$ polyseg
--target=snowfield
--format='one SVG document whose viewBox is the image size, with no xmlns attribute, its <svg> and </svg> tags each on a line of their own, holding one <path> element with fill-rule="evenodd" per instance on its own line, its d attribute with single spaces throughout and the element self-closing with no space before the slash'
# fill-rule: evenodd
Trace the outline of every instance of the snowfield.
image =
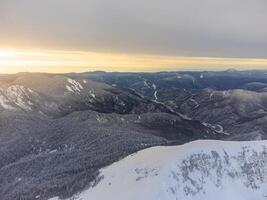
<svg viewBox="0 0 267 200">
<path fill-rule="evenodd" d="M 27 88 L 21 85 L 13 85 L 5 89 L 0 88 L 0 108 L 1 108 L 9 110 L 14 110 L 19 109 L 27 111 L 31 111 L 34 104 L 33 105 L 33 100 L 36 100 L 39 96 L 38 94 L 29 88 Z"/>
<path fill-rule="evenodd" d="M 98 180 L 94 185 L 81 193 L 73 197 L 74 199 L 85 200 L 179 200 L 267 200 L 267 141 L 245 142 L 200 141 L 196 141 L 180 146 L 158 147 L 154 147 L 141 151 L 111 165 L 101 170 Z M 59 198 L 55 197 L 49 200 L 58 200 Z"/>
</svg>

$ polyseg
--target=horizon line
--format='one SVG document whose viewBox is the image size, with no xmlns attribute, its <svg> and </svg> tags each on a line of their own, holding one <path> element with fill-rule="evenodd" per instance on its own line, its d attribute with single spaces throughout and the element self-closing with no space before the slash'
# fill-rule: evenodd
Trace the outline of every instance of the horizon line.
<svg viewBox="0 0 267 200">
<path fill-rule="evenodd" d="M 253 58 L 231 58 L 215 57 L 171 56 L 142 54 L 130 54 L 108 53 L 77 51 L 49 50 L 6 50 L 0 49 L 0 73 L 16 73 L 21 71 L 30 72 L 43 72 L 62 73 L 94 71 L 123 72 L 148 72 L 171 71 L 221 71 L 234 68 L 240 70 L 262 70 L 267 69 L 267 59 Z"/>
<path fill-rule="evenodd" d="M 99 70 L 87 71 L 77 72 L 73 71 L 69 72 L 45 72 L 39 71 L 41 72 L 35 71 L 21 71 L 12 73 L 0 73 L 0 75 L 9 75 L 28 74 L 57 74 L 61 75 L 68 74 L 76 74 L 95 73 L 130 73 L 134 74 L 143 73 L 147 74 L 160 73 L 173 73 L 195 72 L 237 72 L 247 72 L 258 71 L 256 72 L 265 71 L 263 72 L 267 71 L 267 69 L 245 69 L 227 68 L 229 69 L 221 70 L 206 70 L 202 69 L 196 70 L 171 70 L 153 71 L 111 71 Z"/>
</svg>

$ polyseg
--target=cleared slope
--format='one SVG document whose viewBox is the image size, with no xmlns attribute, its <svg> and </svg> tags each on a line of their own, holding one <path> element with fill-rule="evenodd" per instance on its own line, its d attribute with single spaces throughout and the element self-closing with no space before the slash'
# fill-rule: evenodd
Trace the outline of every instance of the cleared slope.
<svg viewBox="0 0 267 200">
<path fill-rule="evenodd" d="M 141 151 L 126 158 L 102 170 L 99 176 L 99 183 L 78 195 L 77 199 L 89 200 L 93 199 L 102 200 L 126 200 L 143 200 L 175 200 L 179 199 L 188 200 L 211 200 L 215 199 L 220 200 L 230 199 L 241 200 L 252 200 L 250 199 L 265 200 L 267 197 L 267 141 L 247 142 L 232 142 L 210 141 L 198 141 L 180 146 L 166 147 L 154 147 Z M 56 196 L 53 200 L 58 200 Z"/>
</svg>

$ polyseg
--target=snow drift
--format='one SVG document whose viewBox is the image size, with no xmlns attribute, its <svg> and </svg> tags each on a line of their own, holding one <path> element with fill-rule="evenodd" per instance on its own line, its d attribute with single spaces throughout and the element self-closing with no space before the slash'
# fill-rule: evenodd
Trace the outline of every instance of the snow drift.
<svg viewBox="0 0 267 200">
<path fill-rule="evenodd" d="M 163 147 L 155 147 L 144 150 L 129 156 L 122 160 L 102 169 L 97 182 L 84 192 L 77 194 L 74 198 L 85 200 L 137 200 L 206 200 L 223 200 L 227 199 L 244 200 L 249 200 L 253 199 L 262 200 L 267 200 L 267 141 L 247 142 L 198 141 L 179 146 Z M 55 197 L 51 199 L 56 200 L 59 198 Z"/>
</svg>

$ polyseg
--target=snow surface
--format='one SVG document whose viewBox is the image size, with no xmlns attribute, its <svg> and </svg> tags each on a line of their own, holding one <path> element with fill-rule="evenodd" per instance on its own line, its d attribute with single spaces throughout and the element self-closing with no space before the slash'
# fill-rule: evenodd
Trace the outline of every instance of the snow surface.
<svg viewBox="0 0 267 200">
<path fill-rule="evenodd" d="M 157 91 L 156 92 L 155 90 L 154 95 L 156 102 L 158 99 L 157 95 Z"/>
<path fill-rule="evenodd" d="M 76 93 L 78 93 L 79 94 L 83 88 L 83 86 L 78 82 L 72 79 L 69 78 L 67 79 L 68 83 L 66 86 L 66 89 L 71 92 Z"/>
<path fill-rule="evenodd" d="M 15 108 L 10 105 L 10 101 L 6 98 L 8 97 L 6 97 L 2 94 L 0 92 L 0 105 L 2 108 L 10 110 L 14 110 Z"/>
<path fill-rule="evenodd" d="M 23 86 L 15 85 L 11 86 L 7 89 L 7 94 L 8 98 L 12 100 L 16 105 L 23 109 L 27 110 L 31 110 L 31 107 L 29 105 L 29 101 L 26 102 L 26 98 L 30 99 L 30 95 L 29 97 L 28 92 L 32 93 L 32 91 L 28 89 Z"/>
<path fill-rule="evenodd" d="M 29 88 L 19 85 L 12 85 L 5 90 L 0 88 L 0 106 L 5 109 L 12 110 L 16 110 L 16 108 L 23 109 L 21 110 L 31 111 L 32 109 L 33 104 L 32 99 L 37 98 L 39 95 L 35 92 Z"/>
<path fill-rule="evenodd" d="M 147 80 L 144 80 L 143 82 L 145 87 L 146 86 L 148 88 L 150 88 L 149 83 L 148 85 Z"/>
<path fill-rule="evenodd" d="M 186 145 L 167 147 L 154 147 L 144 150 L 132 155 L 101 170 L 99 177 L 99 181 L 96 185 L 73 197 L 73 199 L 86 200 L 215 200 L 231 200 L 267 200 L 267 141 L 245 142 L 200 141 L 184 144 Z M 58 200 L 59 198 L 55 197 L 49 200 Z"/>
<path fill-rule="evenodd" d="M 92 97 L 95 98 L 96 98 L 96 97 L 95 93 L 91 90 L 89 92 Z"/>
</svg>

